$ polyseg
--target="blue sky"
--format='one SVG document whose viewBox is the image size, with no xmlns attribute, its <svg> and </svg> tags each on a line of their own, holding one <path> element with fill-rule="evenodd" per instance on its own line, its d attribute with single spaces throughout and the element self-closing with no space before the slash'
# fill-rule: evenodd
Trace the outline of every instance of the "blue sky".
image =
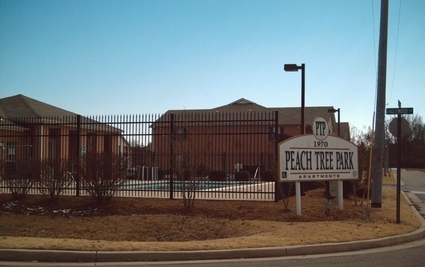
<svg viewBox="0 0 425 267">
<path fill-rule="evenodd" d="M 265 1 L 207 0 L 99 1 L 0 0 L 0 98 L 21 94 L 84 115 L 163 113 L 170 109 L 196 109 L 211 108 L 227 104 L 243 97 L 266 107 L 294 107 L 300 105 L 301 94 L 300 89 L 301 73 L 283 72 L 284 63 L 306 64 L 306 106 L 333 106 L 341 109 L 341 119 L 360 129 L 371 126 L 375 103 L 380 11 L 380 0 L 299 0 Z M 411 0 L 390 0 L 386 107 L 396 107 L 399 99 L 404 107 L 414 107 L 415 114 L 425 116 L 425 1 Z"/>
</svg>

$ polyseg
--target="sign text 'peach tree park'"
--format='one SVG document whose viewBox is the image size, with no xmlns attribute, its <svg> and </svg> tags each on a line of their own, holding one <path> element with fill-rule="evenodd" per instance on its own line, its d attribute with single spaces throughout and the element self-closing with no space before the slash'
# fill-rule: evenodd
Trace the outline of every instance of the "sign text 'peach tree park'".
<svg viewBox="0 0 425 267">
<path fill-rule="evenodd" d="M 305 182 L 328 181 L 338 181 L 337 198 L 340 209 L 343 209 L 343 190 L 342 182 L 345 180 L 356 180 L 359 178 L 358 163 L 358 149 L 356 145 L 339 137 L 329 135 L 330 130 L 325 119 L 319 117 L 314 120 L 313 125 L 313 134 L 302 135 L 291 138 L 284 141 L 279 144 L 279 168 L 280 182 L 295 182 L 296 188 L 296 202 L 297 214 L 301 216 L 301 200 L 300 183 Z"/>
</svg>

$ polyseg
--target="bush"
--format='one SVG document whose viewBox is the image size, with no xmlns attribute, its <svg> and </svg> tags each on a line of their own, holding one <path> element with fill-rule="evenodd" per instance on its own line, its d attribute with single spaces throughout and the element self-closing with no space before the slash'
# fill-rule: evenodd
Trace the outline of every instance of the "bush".
<svg viewBox="0 0 425 267">
<path fill-rule="evenodd" d="M 28 193 L 35 183 L 39 180 L 39 176 L 36 175 L 40 170 L 40 162 L 37 160 L 18 160 L 13 164 L 8 164 L 7 162 L 1 166 L 1 175 L 5 182 L 6 187 L 9 189 L 12 195 L 13 199 L 18 200 L 24 198 Z"/>
<path fill-rule="evenodd" d="M 66 160 L 56 159 L 58 160 L 43 160 L 41 161 L 39 189 L 41 194 L 49 196 L 52 202 L 56 200 L 63 191 L 69 186 L 71 181 L 70 177 L 68 173 L 68 165 Z"/>
<path fill-rule="evenodd" d="M 226 172 L 222 171 L 211 171 L 209 174 L 209 180 L 212 181 L 226 181 Z"/>
<path fill-rule="evenodd" d="M 119 156 L 109 153 L 102 153 L 98 154 L 92 153 L 94 154 L 87 154 L 85 159 L 82 163 L 80 174 L 82 179 L 83 187 L 87 192 L 91 196 L 99 203 L 108 201 L 115 193 L 118 187 L 123 183 L 126 173 L 126 169 Z"/>
<path fill-rule="evenodd" d="M 250 173 L 247 171 L 240 171 L 236 173 L 235 174 L 235 181 L 249 181 L 250 177 Z"/>
<path fill-rule="evenodd" d="M 291 196 L 295 196 L 296 194 L 296 190 L 295 183 L 293 182 L 289 182 L 291 183 L 280 183 L 283 187 L 283 192 L 286 196 L 290 197 Z"/>
</svg>

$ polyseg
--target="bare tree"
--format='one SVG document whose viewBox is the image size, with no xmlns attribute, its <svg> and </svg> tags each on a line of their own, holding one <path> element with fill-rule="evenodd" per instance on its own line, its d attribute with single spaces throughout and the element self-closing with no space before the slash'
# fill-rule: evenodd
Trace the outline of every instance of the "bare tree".
<svg viewBox="0 0 425 267">
<path fill-rule="evenodd" d="M 352 139 L 351 141 L 358 147 L 358 155 L 359 173 L 360 171 L 359 179 L 352 182 L 353 188 L 353 193 L 355 204 L 357 204 L 357 196 L 360 192 L 362 195 L 362 199 L 360 205 L 362 205 L 368 191 L 370 192 L 370 185 L 369 178 L 370 180 L 371 156 L 371 150 L 373 146 L 373 132 L 370 128 L 365 131 L 361 132 L 356 128 L 353 128 L 351 133 Z"/>
<path fill-rule="evenodd" d="M 190 127 L 185 127 L 178 135 L 173 138 L 174 147 L 174 151 L 177 156 L 176 156 L 174 168 L 174 172 L 179 182 L 183 200 L 183 205 L 185 209 L 192 209 L 194 206 L 198 186 L 200 182 L 206 175 L 207 156 L 211 154 L 210 135 L 204 130 L 202 128 L 192 124 Z"/>
<path fill-rule="evenodd" d="M 40 165 L 38 160 L 15 160 L 17 161 L 8 166 L 5 162 L 2 168 L 2 176 L 5 182 L 6 186 L 12 194 L 13 199 L 21 199 L 25 197 L 38 179 L 37 173 L 39 174 Z"/>
<path fill-rule="evenodd" d="M 99 204 L 107 201 L 115 195 L 117 189 L 124 181 L 126 169 L 125 165 L 120 157 L 111 153 L 91 153 L 87 154 L 81 165 L 80 173 L 83 187 Z"/>
<path fill-rule="evenodd" d="M 277 180 L 276 181 L 277 185 L 276 187 L 278 191 L 279 189 L 280 194 L 282 197 L 283 210 L 284 212 L 288 212 L 290 211 L 289 206 L 290 195 L 291 193 L 293 183 L 291 182 L 289 182 L 285 183 L 286 187 L 283 186 L 285 185 Z M 284 188 L 287 188 L 286 193 L 284 189 Z"/>
<path fill-rule="evenodd" d="M 46 195 L 50 197 L 51 201 L 55 201 L 72 182 L 69 176 L 68 171 L 68 163 L 66 160 L 57 159 L 53 160 L 41 160 L 40 173 L 39 189 L 41 194 Z"/>
</svg>

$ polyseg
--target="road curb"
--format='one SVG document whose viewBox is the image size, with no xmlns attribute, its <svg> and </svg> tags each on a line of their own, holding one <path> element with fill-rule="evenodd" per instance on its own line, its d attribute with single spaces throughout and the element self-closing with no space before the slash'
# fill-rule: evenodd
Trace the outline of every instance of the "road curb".
<svg viewBox="0 0 425 267">
<path fill-rule="evenodd" d="M 414 194 L 401 192 L 421 222 L 421 227 L 413 232 L 401 235 L 370 240 L 366 240 L 337 243 L 330 243 L 309 245 L 295 246 L 271 247 L 224 250 L 181 251 L 122 251 L 118 252 L 114 251 L 74 251 L 52 250 L 26 250 L 0 249 L 0 261 L 43 262 L 76 262 L 80 263 L 101 262 L 120 262 L 175 261 L 206 260 L 227 259 L 252 258 L 295 256 L 321 254 L 355 251 L 374 248 L 392 246 L 398 245 L 419 240 L 425 237 L 425 220 L 417 210 L 410 200 L 417 202 L 417 198 Z"/>
</svg>

